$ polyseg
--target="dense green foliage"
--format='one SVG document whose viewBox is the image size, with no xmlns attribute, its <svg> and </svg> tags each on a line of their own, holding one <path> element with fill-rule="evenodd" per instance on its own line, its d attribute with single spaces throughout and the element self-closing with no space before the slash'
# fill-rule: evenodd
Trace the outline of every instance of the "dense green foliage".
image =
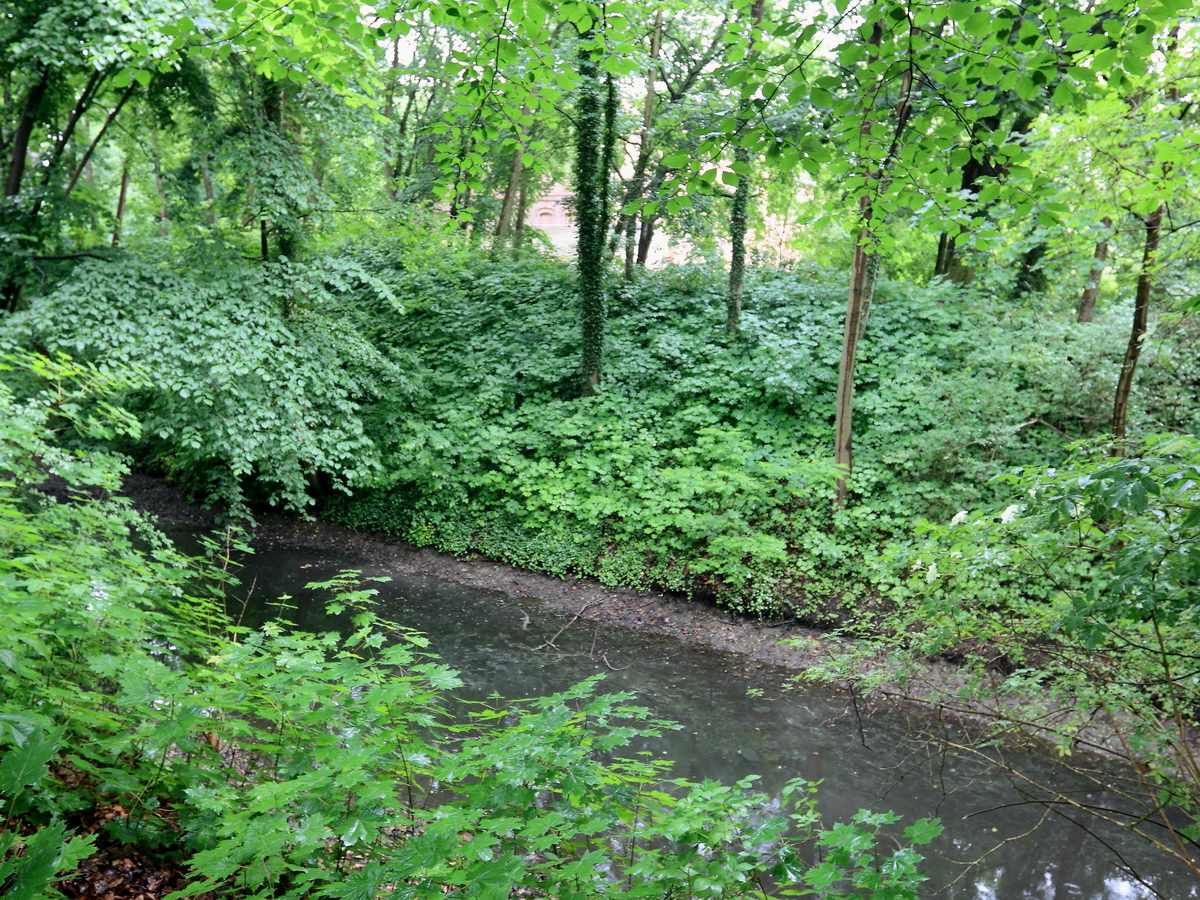
<svg viewBox="0 0 1200 900">
<path fill-rule="evenodd" d="M 1196 766 L 1184 736 L 1197 725 L 1195 492 L 1200 350 L 1194 225 L 1200 221 L 1200 80 L 1196 0 L 1099 0 L 1095 3 L 703 2 L 270 2 L 258 0 L 0 0 L 0 351 L 19 361 L 0 384 L 5 562 L 0 583 L 14 625 L 0 661 L 5 749 L 0 785 L 24 831 L 0 831 L 0 883 L 44 881 L 87 849 L 77 840 L 56 860 L 70 816 L 109 793 L 129 801 L 121 837 L 173 845 L 245 892 L 363 897 L 390 883 L 483 894 L 541 878 L 563 896 L 586 891 L 596 833 L 628 822 L 625 789 L 643 775 L 579 758 L 559 798 L 599 817 L 548 821 L 484 763 L 526 730 L 547 746 L 525 791 L 582 742 L 603 740 L 571 716 L 610 702 L 581 694 L 515 712 L 520 728 L 482 718 L 471 739 L 445 732 L 470 790 L 444 808 L 445 826 L 370 792 L 366 754 L 397 764 L 400 744 L 428 741 L 448 676 L 412 643 L 376 656 L 377 629 L 346 639 L 297 637 L 281 626 L 236 635 L 184 561 L 117 499 L 116 451 L 181 482 L 236 521 L 269 504 L 394 533 L 416 543 L 619 584 L 711 592 L 728 609 L 803 618 L 882 642 L 907 667 L 934 653 L 966 664 L 972 703 L 995 690 L 1054 702 L 1054 716 L 999 719 L 1069 750 L 1102 709 L 1126 757 L 1146 762 L 1150 811 L 1194 801 Z M 663 893 L 739 891 L 752 868 L 734 836 L 718 834 L 731 881 L 703 886 L 648 846 L 629 867 Z M 525 248 L 551 245 L 531 210 L 552 185 L 573 184 L 579 267 Z M 759 800 L 744 791 L 702 786 L 687 801 L 746 814 Z M 686 239 L 693 264 L 648 268 L 664 236 Z M 869 648 L 832 661 L 824 674 L 861 679 L 853 664 Z M 238 766 L 253 758 L 271 778 L 248 785 Z M 727 235 L 736 248 L 728 290 L 722 263 Z M 679 812 L 663 799 L 656 834 Z M 286 835 L 299 810 L 312 828 Z"/>
<path fill-rule="evenodd" d="M 1200 716 L 1200 627 L 1197 588 L 1200 583 L 1200 442 L 1193 436 L 1159 435 L 1146 438 L 1131 459 L 1114 458 L 1108 444 L 1080 444 L 1062 465 L 1019 467 L 996 479 L 1008 505 L 974 513 L 962 511 L 945 524 L 922 524 L 925 541 L 896 560 L 910 569 L 909 589 L 882 625 L 888 632 L 880 645 L 838 656 L 808 677 L 861 677 L 861 654 L 889 659 L 900 668 L 872 666 L 871 683 L 919 684 L 921 663 L 931 655 L 944 655 L 960 661 L 967 682 L 952 692 L 924 691 L 923 698 L 967 709 L 991 722 L 996 736 L 1018 732 L 1051 742 L 1064 758 L 1080 750 L 1100 751 L 1129 765 L 1122 779 L 1103 778 L 1103 787 L 1126 795 L 1128 806 L 1098 812 L 1175 856 L 1189 871 L 1197 871 L 1200 830 L 1200 765 L 1194 736 Z"/>
<path fill-rule="evenodd" d="M 196 491 L 231 507 L 235 515 L 247 514 L 245 493 L 300 510 L 310 503 L 310 490 L 322 475 L 336 488 L 363 482 L 378 469 L 377 454 L 362 425 L 362 401 L 383 396 L 398 374 L 358 332 L 332 297 L 363 284 L 386 304 L 395 303 L 387 287 L 353 264 L 336 260 L 249 266 L 239 261 L 202 256 L 176 261 L 88 263 L 76 269 L 69 281 L 12 324 L 12 335 L 33 346 L 118 368 L 136 378 L 137 384 L 124 403 L 140 418 L 145 460 L 190 482 Z"/>
<path fill-rule="evenodd" d="M 536 259 L 502 266 L 482 258 L 436 276 L 416 274 L 423 300 L 390 323 L 383 308 L 372 309 L 376 345 L 408 374 L 403 387 L 376 408 L 386 426 L 375 432 L 387 474 L 384 485 L 333 507 L 336 517 L 458 552 L 470 550 L 551 571 L 596 574 L 609 581 L 689 589 L 705 584 L 729 593 L 728 601 L 766 612 L 785 602 L 789 581 L 800 580 L 815 597 L 864 588 L 863 550 L 888 539 L 905 539 L 916 516 L 944 517 L 999 495 L 988 480 L 1012 465 L 1034 463 L 1057 451 L 1064 439 L 1102 432 L 1123 335 L 1112 320 L 1083 329 L 1049 316 L 1027 318 L 980 304 L 974 294 L 951 287 L 922 288 L 881 283 L 861 366 L 855 503 L 847 511 L 831 512 L 828 454 L 842 285 L 822 269 L 750 273 L 743 335 L 736 341 L 723 334 L 721 276 L 703 268 L 675 269 L 624 287 L 610 317 L 612 345 L 604 392 L 579 401 L 570 386 L 575 364 L 569 269 Z M 1189 428 L 1195 410 L 1175 403 L 1189 332 L 1165 332 L 1160 352 L 1144 374 L 1142 416 Z"/>
<path fill-rule="evenodd" d="M 732 897 L 758 894 L 764 878 L 794 885 L 799 895 L 910 898 L 920 879 L 914 846 L 930 842 L 940 830 L 935 822 L 914 823 L 898 849 L 885 849 L 881 832 L 895 817 L 865 813 L 827 832 L 818 825 L 812 786 L 795 781 L 779 805 L 752 790 L 752 778 L 734 786 L 666 780 L 665 764 L 613 759 L 623 747 L 664 727 L 623 695 L 595 696 L 595 679 L 554 697 L 447 714 L 447 697 L 459 682 L 454 673 L 425 652 L 425 639 L 380 622 L 369 608 L 370 593 L 344 577 L 328 583 L 330 612 L 347 617 L 347 634 L 302 634 L 276 620 L 253 632 L 233 625 L 220 606 L 231 586 L 197 560 L 182 557 L 115 493 L 123 468 L 113 456 L 59 450 L 47 442 L 50 426 L 102 427 L 94 391 L 113 387 L 91 367 L 40 364 L 43 391 L 24 403 L 0 387 L 0 609 L 5 625 L 0 645 L 0 886 L 6 897 L 43 897 L 56 871 L 74 867 L 98 840 L 185 861 L 192 878 L 178 898 L 216 889 L 249 897 L 371 898 L 389 884 L 404 884 L 408 898 L 508 897 L 513 890 L 533 889 L 555 897 Z M 114 810 L 100 831 L 64 842 L 71 826 L 94 819 L 98 807 Z M 823 849 L 816 865 L 800 855 L 806 843 Z"/>
</svg>

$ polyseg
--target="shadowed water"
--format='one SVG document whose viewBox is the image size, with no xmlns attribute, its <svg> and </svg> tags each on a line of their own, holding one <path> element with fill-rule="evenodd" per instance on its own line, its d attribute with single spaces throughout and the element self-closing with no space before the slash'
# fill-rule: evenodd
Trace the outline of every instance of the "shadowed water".
<svg viewBox="0 0 1200 900">
<path fill-rule="evenodd" d="M 633 690 L 655 716 L 678 721 L 683 727 L 631 748 L 675 761 L 674 774 L 692 779 L 713 778 L 728 782 L 758 773 L 760 789 L 772 794 L 795 776 L 820 782 L 819 805 L 826 822 L 849 818 L 858 808 L 891 809 L 908 820 L 940 816 L 945 833 L 923 852 L 929 881 L 921 895 L 964 900 L 1128 900 L 1153 897 L 1200 898 L 1200 888 L 1180 864 L 1121 829 L 1081 816 L 1086 829 L 1043 803 L 1028 785 L 1036 782 L 1085 804 L 1112 805 L 1119 802 L 1093 789 L 1094 784 L 1034 753 L 1006 753 L 998 766 L 969 751 L 948 751 L 942 741 L 920 737 L 941 731 L 958 743 L 970 742 L 923 710 L 867 709 L 869 703 L 817 688 L 785 689 L 787 673 L 740 657 L 655 636 L 550 614 L 536 604 L 427 577 L 394 574 L 354 559 L 276 549 L 256 553 L 243 572 L 243 584 L 254 582 L 257 601 L 287 593 L 296 598 L 287 618 L 306 630 L 332 627 L 305 583 L 326 580 L 347 567 L 394 579 L 379 587 L 381 616 L 429 635 L 432 650 L 461 674 L 463 699 L 483 699 L 495 693 L 512 700 L 557 692 L 597 672 L 605 673 L 604 691 Z M 274 614 L 256 601 L 245 613 L 250 624 Z"/>
</svg>

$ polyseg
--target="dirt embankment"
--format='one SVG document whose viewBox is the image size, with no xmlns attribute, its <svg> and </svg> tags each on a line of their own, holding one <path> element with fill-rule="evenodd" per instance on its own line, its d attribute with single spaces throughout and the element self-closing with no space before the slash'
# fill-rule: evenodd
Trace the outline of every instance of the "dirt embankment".
<svg viewBox="0 0 1200 900">
<path fill-rule="evenodd" d="M 610 626 L 640 630 L 744 656 L 754 661 L 802 673 L 849 648 L 841 638 L 791 620 L 771 621 L 730 613 L 703 599 L 674 594 L 609 587 L 592 578 L 557 578 L 475 556 L 461 557 L 412 546 L 389 534 L 352 531 L 340 525 L 270 513 L 260 515 L 253 542 L 262 547 L 277 546 L 312 551 L 315 556 L 333 552 L 361 557 L 363 563 L 401 574 L 426 575 L 469 587 L 495 591 L 510 597 L 533 600 L 551 611 Z M 138 509 L 155 517 L 164 529 L 215 529 L 214 515 L 188 502 L 183 491 L 160 478 L 135 473 L 126 480 L 125 491 Z M 948 693 L 961 682 L 961 671 L 946 662 L 931 662 L 903 686 L 878 683 L 868 696 L 919 703 Z M 886 660 L 865 655 L 859 660 L 863 669 L 887 669 Z M 974 712 L 990 718 L 987 710 L 976 705 Z M 959 707 L 958 714 L 971 715 L 971 710 Z"/>
<path fill-rule="evenodd" d="M 276 514 L 262 514 L 253 536 L 257 545 L 310 549 L 316 554 L 332 552 L 355 555 L 372 564 L 400 573 L 427 575 L 469 587 L 491 590 L 513 597 L 535 600 L 552 610 L 599 623 L 671 636 L 684 641 L 746 655 L 763 662 L 798 670 L 808 668 L 825 655 L 815 645 L 831 640 L 820 632 L 788 621 L 774 622 L 733 615 L 704 600 L 669 594 L 609 587 L 593 579 L 569 577 L 561 579 L 473 556 L 462 558 L 429 549 L 417 548 L 387 534 L 352 531 L 339 525 Z M 215 529 L 214 516 L 187 501 L 182 491 L 159 478 L 135 473 L 126 480 L 125 492 L 138 509 L 154 517 L 165 528 Z M 801 646 L 791 647 L 780 644 L 784 639 L 797 639 Z"/>
</svg>

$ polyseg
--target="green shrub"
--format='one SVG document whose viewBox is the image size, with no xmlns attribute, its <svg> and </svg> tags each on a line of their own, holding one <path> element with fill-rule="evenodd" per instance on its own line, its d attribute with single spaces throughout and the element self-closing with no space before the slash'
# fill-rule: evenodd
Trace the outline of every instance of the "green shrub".
<svg viewBox="0 0 1200 900">
<path fill-rule="evenodd" d="M 333 299 L 334 294 L 364 284 L 387 299 L 387 287 L 358 267 L 335 261 L 249 265 L 240 261 L 206 257 L 172 263 L 130 260 L 83 263 L 55 290 L 4 324 L 9 335 L 23 344 L 139 374 L 122 401 L 139 416 L 143 428 L 124 445 L 185 482 L 204 497 L 245 515 L 248 496 L 303 511 L 311 501 L 310 491 L 321 477 L 342 489 L 364 481 L 378 469 L 377 453 L 364 430 L 360 404 L 367 398 L 381 395 L 396 374 Z"/>
</svg>

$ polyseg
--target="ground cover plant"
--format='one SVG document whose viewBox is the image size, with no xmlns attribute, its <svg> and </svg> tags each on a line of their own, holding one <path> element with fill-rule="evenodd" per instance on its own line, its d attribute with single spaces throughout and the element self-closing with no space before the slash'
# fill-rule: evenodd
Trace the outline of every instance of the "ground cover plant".
<svg viewBox="0 0 1200 900">
<path fill-rule="evenodd" d="M 932 841 L 940 829 L 934 821 L 912 823 L 896 845 L 892 815 L 863 812 L 850 822 L 823 830 L 812 785 L 797 781 L 777 801 L 753 791 L 753 778 L 732 786 L 671 779 L 666 764 L 620 759 L 621 748 L 666 727 L 622 695 L 599 695 L 594 678 L 553 697 L 478 707 L 466 717 L 446 714 L 457 676 L 427 652 L 424 638 L 381 622 L 370 609 L 370 591 L 348 576 L 324 584 L 331 612 L 349 620 L 346 633 L 304 634 L 277 619 L 256 630 L 236 627 L 222 605 L 230 598 L 228 573 L 181 555 L 118 495 L 124 463 L 109 453 L 59 447 L 48 440 L 56 428 L 94 435 L 136 428 L 127 414 L 99 398 L 121 385 L 91 366 L 30 356 L 6 363 L 0 388 L 0 609 L 6 624 L 0 645 L 0 893 L 13 898 L 49 897 L 95 851 L 156 872 L 154 888 L 175 898 L 217 893 L 245 897 L 509 897 L 514 890 L 556 897 L 758 897 L 766 883 L 788 885 L 800 896 L 911 898 L 920 882 L 916 847 Z"/>
</svg>

